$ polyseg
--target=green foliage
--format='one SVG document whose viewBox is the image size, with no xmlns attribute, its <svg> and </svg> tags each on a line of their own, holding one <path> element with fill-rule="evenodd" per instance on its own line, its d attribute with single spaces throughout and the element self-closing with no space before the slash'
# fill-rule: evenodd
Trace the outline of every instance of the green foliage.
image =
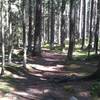
<svg viewBox="0 0 100 100">
<path fill-rule="evenodd" d="M 94 82 L 91 87 L 90 92 L 91 90 L 91 95 L 100 97 L 100 81 L 96 81 L 98 82 Z"/>
<path fill-rule="evenodd" d="M 22 53 L 20 54 L 13 54 L 12 57 L 14 59 L 18 60 L 18 61 L 23 59 L 23 54 Z"/>
<path fill-rule="evenodd" d="M 62 50 L 61 46 L 57 46 L 53 48 L 55 49 L 53 50 L 58 51 L 62 51 Z"/>
<path fill-rule="evenodd" d="M 43 46 L 43 48 L 45 48 L 49 49 L 49 47 L 50 49 L 49 44 L 45 43 Z"/>
<path fill-rule="evenodd" d="M 22 49 L 18 54 L 18 55 L 23 56 L 24 53 Z"/>
<path fill-rule="evenodd" d="M 61 46 L 60 46 L 56 44 L 54 44 L 54 46 L 52 50 L 52 51 L 57 52 L 62 52 L 62 50 Z M 46 43 L 43 45 L 43 48 L 50 49 L 50 45 Z"/>
<path fill-rule="evenodd" d="M 75 91 L 71 85 L 65 85 L 64 88 L 65 91 L 69 93 L 71 93 L 75 92 Z"/>
</svg>

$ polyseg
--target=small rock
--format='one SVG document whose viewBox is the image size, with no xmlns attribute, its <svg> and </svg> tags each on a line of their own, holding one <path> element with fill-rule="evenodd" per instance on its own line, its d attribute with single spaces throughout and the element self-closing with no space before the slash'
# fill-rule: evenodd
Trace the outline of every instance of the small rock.
<svg viewBox="0 0 100 100">
<path fill-rule="evenodd" d="M 74 96 L 70 97 L 70 99 L 68 100 L 79 100 L 75 97 Z"/>
</svg>

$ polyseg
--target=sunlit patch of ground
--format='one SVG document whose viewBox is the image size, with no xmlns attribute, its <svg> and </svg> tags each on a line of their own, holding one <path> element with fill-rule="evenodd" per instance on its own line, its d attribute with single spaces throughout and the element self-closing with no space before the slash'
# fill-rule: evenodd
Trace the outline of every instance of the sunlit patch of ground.
<svg viewBox="0 0 100 100">
<path fill-rule="evenodd" d="M 34 69 L 40 70 L 43 71 L 58 71 L 59 69 L 64 67 L 64 65 L 51 66 L 47 66 L 49 67 L 45 66 L 36 64 L 30 64 L 30 66 Z M 28 64 L 28 66 L 29 66 L 29 65 Z"/>
<path fill-rule="evenodd" d="M 0 100 L 17 100 L 14 98 L 16 97 L 12 95 L 11 92 L 12 92 L 16 89 L 12 86 L 10 85 L 12 84 L 8 84 L 10 83 L 3 81 L 5 80 L 0 80 Z"/>
<path fill-rule="evenodd" d="M 7 92 L 15 90 L 13 89 L 15 88 L 11 87 L 9 83 L 2 81 L 0 81 L 0 90 L 6 93 Z"/>
</svg>

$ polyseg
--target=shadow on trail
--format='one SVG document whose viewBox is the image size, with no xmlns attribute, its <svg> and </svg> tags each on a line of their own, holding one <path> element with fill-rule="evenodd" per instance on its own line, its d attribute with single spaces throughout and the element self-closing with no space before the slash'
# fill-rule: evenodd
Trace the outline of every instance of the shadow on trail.
<svg viewBox="0 0 100 100">
<path fill-rule="evenodd" d="M 50 76 L 52 80 L 51 81 L 48 77 L 42 76 L 35 76 L 34 73 L 31 73 L 25 70 L 22 69 L 24 68 L 19 67 L 10 66 L 6 67 L 6 70 L 12 73 L 12 75 L 12 76 L 10 76 L 6 77 L 8 76 L 1 78 L 6 82 L 10 84 L 8 85 L 12 87 L 18 92 L 14 92 L 15 95 L 19 96 L 20 99 L 18 100 L 65 100 L 60 98 L 64 97 L 61 95 L 66 95 L 61 91 L 63 91 L 61 85 L 60 87 L 58 83 L 58 85 L 54 82 L 52 81 L 54 81 L 52 77 L 53 76 Z M 17 77 L 13 76 L 14 75 L 17 75 Z"/>
<path fill-rule="evenodd" d="M 54 75 L 49 75 L 47 76 L 51 78 L 44 77 L 46 76 L 42 75 L 44 76 L 35 76 L 34 73 L 26 72 L 28 71 L 22 70 L 24 69 L 19 67 L 18 69 L 17 67 L 13 68 L 15 66 L 10 66 L 5 69 L 9 71 L 13 74 L 11 75 L 15 74 L 19 76 L 19 77 L 16 78 L 16 77 L 11 76 L 3 78 L 5 82 L 6 81 L 11 87 L 15 88 L 15 91 L 18 91 L 13 93 L 19 97 L 19 99 L 17 100 L 67 100 L 65 99 L 69 97 L 65 95 L 67 94 L 66 93 L 63 89 L 63 84 L 58 84 L 61 82 L 62 83 L 63 80 L 66 80 L 66 82 L 73 81 L 69 79 L 73 79 L 72 78 L 61 76 L 63 77 Z"/>
<path fill-rule="evenodd" d="M 39 65 L 48 66 L 55 66 L 59 64 L 63 64 L 62 65 L 66 62 L 65 61 L 66 56 L 64 55 L 51 53 L 46 52 L 48 53 L 44 52 L 41 56 L 42 57 L 33 57 L 28 59 L 28 63 L 39 64 Z"/>
<path fill-rule="evenodd" d="M 66 93 L 64 92 L 62 84 L 60 84 L 60 83 L 72 81 L 77 81 L 82 77 L 80 77 L 76 74 L 68 76 L 66 74 L 74 72 L 77 70 L 80 71 L 81 68 L 76 66 L 79 66 L 84 67 L 84 65 L 90 66 L 84 62 L 71 62 L 71 63 L 65 62 L 66 55 L 55 53 L 47 52 L 43 52 L 42 56 L 40 57 L 28 57 L 28 64 L 31 64 L 32 70 L 33 71 L 28 71 L 23 69 L 23 67 L 8 66 L 7 65 L 6 70 L 12 73 L 11 76 L 6 77 L 8 76 L 2 78 L 5 82 L 9 83 L 9 85 L 15 89 L 17 95 L 23 96 L 27 99 L 18 99 L 21 100 L 68 100 L 64 98 L 66 95 Z M 69 65 L 74 64 L 74 69 L 73 66 Z M 70 66 L 70 69 L 69 67 L 67 66 Z M 28 97 L 30 98 L 27 98 Z M 65 99 L 62 99 L 63 98 Z"/>
</svg>

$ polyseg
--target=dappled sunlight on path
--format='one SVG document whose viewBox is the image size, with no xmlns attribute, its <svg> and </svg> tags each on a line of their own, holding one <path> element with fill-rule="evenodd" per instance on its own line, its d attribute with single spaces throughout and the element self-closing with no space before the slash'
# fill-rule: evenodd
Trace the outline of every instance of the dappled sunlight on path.
<svg viewBox="0 0 100 100">
<path fill-rule="evenodd" d="M 69 63 L 68 61 L 65 62 L 66 55 L 52 52 L 44 51 L 41 57 L 28 57 L 27 67 L 28 71 L 24 70 L 20 67 L 15 66 L 16 65 L 10 66 L 9 65 L 6 69 L 10 74 L 4 78 L 2 80 L 8 84 L 8 89 L 9 87 L 13 88 L 13 90 L 9 90 L 9 95 L 11 94 L 12 97 L 16 97 L 18 99 L 10 99 L 13 100 L 69 100 L 69 99 L 72 95 L 82 99 L 78 99 L 80 100 L 84 100 L 81 98 L 85 98 L 85 100 L 90 100 L 92 99 L 87 99 L 91 97 L 90 96 L 88 89 L 88 87 L 82 87 L 88 84 L 89 87 L 88 81 L 87 83 L 83 83 L 77 82 L 75 83 L 71 82 L 59 83 L 59 80 L 71 78 L 76 78 L 82 76 L 80 75 L 85 76 L 87 71 L 88 70 L 84 70 L 84 68 L 90 70 L 91 66 L 90 64 L 86 64 L 82 62 L 82 64 L 80 63 L 73 62 Z M 8 96 L 6 95 L 8 92 L 4 92 L 5 96 L 4 94 L 3 97 Z M 2 82 L 3 81 L 0 81 L 0 85 Z M 66 91 L 66 88 L 65 87 L 68 86 Z M 19 62 L 18 66 L 20 65 L 21 66 Z M 0 100 L 4 100 L 2 99 L 0 99 Z M 92 72 L 91 70 L 90 72 Z M 84 66 L 85 64 L 85 67 Z"/>
</svg>

